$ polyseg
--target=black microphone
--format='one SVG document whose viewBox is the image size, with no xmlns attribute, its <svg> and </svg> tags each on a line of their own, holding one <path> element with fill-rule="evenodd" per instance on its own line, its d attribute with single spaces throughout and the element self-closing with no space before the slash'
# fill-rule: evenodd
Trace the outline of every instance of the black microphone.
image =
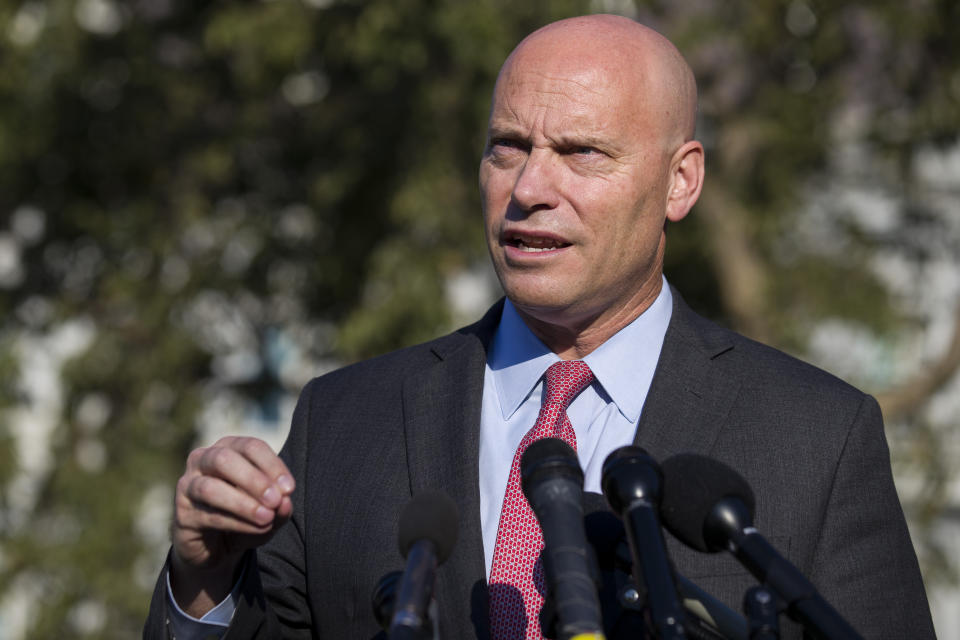
<svg viewBox="0 0 960 640">
<path fill-rule="evenodd" d="M 658 517 L 662 480 L 662 474 L 656 461 L 641 447 L 625 446 L 614 451 L 605 459 L 602 469 L 602 490 L 610 506 L 623 520 L 633 559 L 634 578 L 638 585 L 646 589 L 649 624 L 659 639 L 687 638 L 683 611 L 679 603 L 678 593 Z"/>
<path fill-rule="evenodd" d="M 403 571 L 391 571 L 380 578 L 371 595 L 371 605 L 374 616 L 378 624 L 385 632 L 389 632 L 395 605 L 397 593 L 397 584 L 403 575 Z"/>
<path fill-rule="evenodd" d="M 396 595 L 389 632 L 390 640 L 408 640 L 424 638 L 436 633 L 428 633 L 429 621 L 428 611 L 432 597 L 437 567 L 445 561 L 453 549 L 458 533 L 458 513 L 455 503 L 446 493 L 439 491 L 418 493 L 405 507 L 400 516 L 398 527 L 398 539 L 400 552 L 407 560 Z"/>
<path fill-rule="evenodd" d="M 565 640 L 575 637 L 603 638 L 603 621 L 597 592 L 596 573 L 583 525 L 583 474 L 575 451 L 561 439 L 545 438 L 531 444 L 521 457 L 521 483 L 524 494 L 539 522 L 544 540 L 543 560 L 545 577 L 556 612 L 556 630 L 558 638 Z"/>
<path fill-rule="evenodd" d="M 633 559 L 627 542 L 623 523 L 611 512 L 604 497 L 600 494 L 584 492 L 584 502 L 586 515 L 584 521 L 588 540 L 595 550 L 600 568 L 614 571 L 618 588 L 613 597 L 625 609 L 640 610 L 640 589 L 628 575 L 633 572 Z M 685 629 L 692 638 L 722 638 L 726 640 L 748 640 L 749 626 L 745 618 L 679 572 L 673 571 L 681 604 L 686 612 Z M 606 626 L 608 637 L 621 637 Z M 605 605 L 602 592 L 601 603 Z M 639 632 L 630 635 L 638 636 Z"/>
<path fill-rule="evenodd" d="M 787 615 L 818 637 L 828 640 L 862 638 L 822 597 L 796 567 L 780 555 L 753 526 L 754 498 L 749 485 L 739 474 L 719 461 L 697 454 L 679 454 L 663 462 L 664 497 L 661 511 L 665 526 L 681 541 L 697 550 L 708 552 L 729 551 L 761 582 L 770 587 L 787 604 Z"/>
</svg>

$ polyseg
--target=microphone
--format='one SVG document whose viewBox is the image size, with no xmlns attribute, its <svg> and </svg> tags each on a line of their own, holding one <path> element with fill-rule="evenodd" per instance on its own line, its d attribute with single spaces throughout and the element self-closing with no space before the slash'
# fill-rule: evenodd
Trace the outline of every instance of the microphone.
<svg viewBox="0 0 960 640">
<path fill-rule="evenodd" d="M 685 629 L 691 637 L 719 637 L 729 640 L 748 640 L 749 626 L 745 618 L 679 572 L 674 570 L 680 602 L 686 612 Z M 606 501 L 602 495 L 590 492 L 584 492 L 586 517 L 584 521 L 588 540 L 595 550 L 601 571 L 605 568 L 618 572 L 617 583 L 634 587 L 634 593 L 639 594 L 632 580 L 622 575 L 632 573 L 633 563 L 631 553 L 626 541 L 623 523 L 608 508 Z M 620 601 L 622 607 L 632 608 L 629 603 Z M 626 589 L 621 589 L 621 593 L 616 594 L 621 600 Z"/>
<path fill-rule="evenodd" d="M 389 632 L 395 605 L 397 593 L 397 584 L 403 575 L 403 571 L 391 571 L 380 578 L 371 595 L 371 604 L 374 616 L 378 624 L 384 631 Z"/>
<path fill-rule="evenodd" d="M 638 586 L 645 588 L 651 625 L 657 637 L 664 639 L 687 638 L 687 633 L 683 623 L 684 618 L 658 517 L 662 483 L 662 472 L 654 459 L 642 447 L 626 446 L 613 451 L 603 462 L 601 483 L 604 495 L 611 507 L 623 520 L 633 559 L 633 574 Z"/>
<path fill-rule="evenodd" d="M 437 567 L 445 561 L 451 552 L 458 536 L 458 514 L 455 502 L 443 491 L 428 491 L 416 495 L 405 507 L 400 516 L 398 527 L 398 540 L 400 552 L 407 560 L 396 594 L 389 634 L 390 640 L 412 640 L 426 637 L 429 618 L 428 613 L 433 591 Z"/>
<path fill-rule="evenodd" d="M 662 513 L 665 526 L 681 541 L 697 550 L 708 552 L 728 550 L 762 583 L 766 584 L 787 604 L 787 614 L 817 637 L 827 639 L 861 639 L 860 635 L 823 598 L 797 568 L 779 554 L 753 526 L 754 496 L 747 482 L 736 472 L 719 461 L 695 454 L 679 454 L 663 462 L 664 494 Z"/>
<path fill-rule="evenodd" d="M 575 637 L 579 640 L 603 639 L 603 624 L 596 583 L 596 572 L 583 525 L 583 474 L 575 451 L 561 439 L 545 437 L 530 444 L 521 457 L 520 468 L 522 490 L 540 524 L 544 540 L 543 561 L 545 578 L 555 607 L 557 636 L 561 640 L 568 640 Z"/>
</svg>

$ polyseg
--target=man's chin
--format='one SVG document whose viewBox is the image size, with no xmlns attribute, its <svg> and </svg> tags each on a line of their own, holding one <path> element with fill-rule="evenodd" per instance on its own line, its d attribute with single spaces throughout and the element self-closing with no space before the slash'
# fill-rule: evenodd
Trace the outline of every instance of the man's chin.
<svg viewBox="0 0 960 640">
<path fill-rule="evenodd" d="M 567 306 L 576 298 L 569 293 L 570 287 L 559 286 L 555 283 L 547 281 L 537 281 L 533 280 L 512 286 L 508 283 L 504 288 L 506 295 L 517 308 L 527 310 L 531 312 L 539 311 L 548 313 Z"/>
<path fill-rule="evenodd" d="M 527 318 L 550 324 L 565 324 L 564 320 L 569 316 L 576 313 L 577 300 L 567 295 L 552 294 L 548 291 L 543 290 L 533 291 L 507 291 L 506 295 L 521 315 Z"/>
</svg>

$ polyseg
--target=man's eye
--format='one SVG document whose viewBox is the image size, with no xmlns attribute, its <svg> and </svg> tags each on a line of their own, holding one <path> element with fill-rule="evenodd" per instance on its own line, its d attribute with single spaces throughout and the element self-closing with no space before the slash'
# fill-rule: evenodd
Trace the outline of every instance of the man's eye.
<svg viewBox="0 0 960 640">
<path fill-rule="evenodd" d="M 525 145 L 519 141 L 511 139 L 499 138 L 495 138 L 490 141 L 489 145 L 491 149 L 501 148 L 512 149 L 521 149 L 525 148 Z"/>
<path fill-rule="evenodd" d="M 571 148 L 570 152 L 574 154 L 583 155 L 588 155 L 598 153 L 598 149 L 588 146 L 576 146 Z"/>
</svg>

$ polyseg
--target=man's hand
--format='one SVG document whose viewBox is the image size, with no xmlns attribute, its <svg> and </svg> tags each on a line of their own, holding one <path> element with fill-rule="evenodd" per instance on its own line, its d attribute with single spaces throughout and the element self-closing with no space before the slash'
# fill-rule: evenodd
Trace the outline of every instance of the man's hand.
<svg viewBox="0 0 960 640">
<path fill-rule="evenodd" d="M 229 593 L 236 578 L 235 573 L 244 552 L 264 544 L 291 517 L 294 481 L 285 463 L 260 439 L 242 437 L 225 437 L 210 447 L 196 449 L 189 455 L 185 471 L 177 483 L 172 531 L 173 548 L 170 579 L 174 597 L 181 608 L 194 617 L 201 617 Z"/>
</svg>

